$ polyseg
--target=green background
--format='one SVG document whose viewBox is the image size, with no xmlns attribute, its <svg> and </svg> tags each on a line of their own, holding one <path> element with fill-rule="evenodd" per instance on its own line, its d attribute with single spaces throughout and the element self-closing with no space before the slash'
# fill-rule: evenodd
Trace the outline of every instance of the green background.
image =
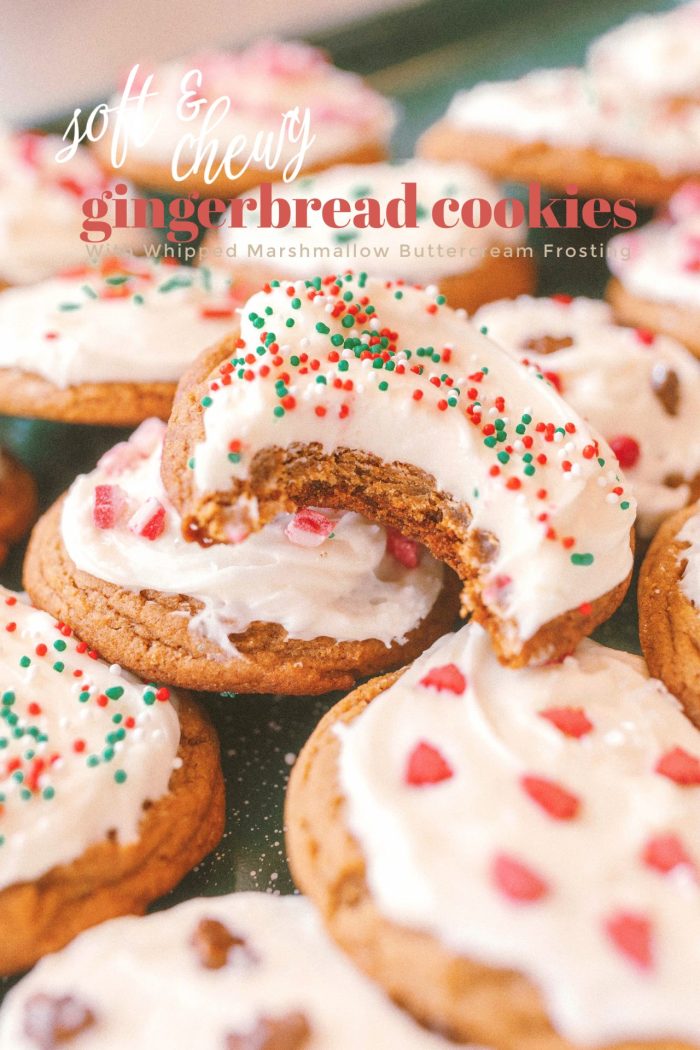
<svg viewBox="0 0 700 1050">
<path fill-rule="evenodd" d="M 377 88 L 399 100 L 401 117 L 394 144 L 396 157 L 410 156 L 417 136 L 443 113 L 454 91 L 483 79 L 519 75 L 537 66 L 581 63 L 588 41 L 605 29 L 640 10 L 656 10 L 670 5 L 613 0 L 603 3 L 550 2 L 527 5 L 499 0 L 441 0 L 315 38 L 343 66 L 366 74 Z M 156 907 L 165 906 L 194 895 L 247 890 L 290 892 L 294 889 L 285 861 L 282 820 L 284 790 L 292 761 L 323 713 L 339 698 L 335 694 L 319 699 L 277 696 L 225 697 L 201 694 L 220 734 L 228 801 L 227 829 L 221 846 Z M 40 488 L 42 508 L 46 508 L 71 482 L 77 473 L 90 470 L 101 453 L 126 435 L 124 431 L 0 418 L 0 440 L 14 450 L 36 475 Z M 606 280 L 603 261 L 549 261 L 540 268 L 540 291 L 601 294 Z M 620 612 L 596 634 L 600 641 L 638 652 L 634 587 Z M 16 548 L 0 576 L 4 585 L 20 586 L 23 548 Z M 549 231 L 546 238 L 566 244 L 599 243 L 590 232 Z M 532 237 L 536 246 L 542 242 L 542 234 Z"/>
</svg>

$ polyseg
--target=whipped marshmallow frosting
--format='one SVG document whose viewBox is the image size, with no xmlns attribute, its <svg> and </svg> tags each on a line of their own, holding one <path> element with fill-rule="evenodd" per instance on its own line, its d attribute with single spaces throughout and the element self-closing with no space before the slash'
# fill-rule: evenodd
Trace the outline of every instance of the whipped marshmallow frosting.
<svg viewBox="0 0 700 1050">
<path fill-rule="evenodd" d="M 28 605 L 11 592 L 0 587 L 3 677 L 0 699 L 0 889 L 37 878 L 55 866 L 70 863 L 113 831 L 122 845 L 137 840 L 145 800 L 156 801 L 167 793 L 170 777 L 177 760 L 180 732 L 176 709 L 156 687 L 145 686 L 115 665 L 110 667 L 73 637 L 70 628 Z"/>
<path fill-rule="evenodd" d="M 174 151 L 184 136 L 205 137 L 208 144 L 217 139 L 222 149 L 239 137 L 251 146 L 271 134 L 280 150 L 278 167 L 284 167 L 300 147 L 286 139 L 277 141 L 284 114 L 296 108 L 310 111 L 311 133 L 315 138 L 306 156 L 307 163 L 319 163 L 370 144 L 386 145 L 396 120 L 393 105 L 364 84 L 360 76 L 335 68 L 322 52 L 302 43 L 261 40 L 239 53 L 211 53 L 195 55 L 160 66 L 154 70 L 141 66 L 136 90 L 151 73 L 154 77 L 142 110 L 133 105 L 125 110 L 125 134 L 130 137 L 129 156 L 170 166 Z M 202 74 L 201 86 L 190 76 L 184 88 L 211 103 L 224 96 L 231 100 L 226 112 L 217 107 L 215 122 L 206 127 L 206 106 L 195 113 L 187 109 L 188 120 L 179 116 L 178 105 L 183 95 L 183 79 L 193 69 Z M 194 151 L 182 150 L 182 166 L 194 157 Z M 241 165 L 247 156 L 245 149 L 239 156 Z M 116 95 L 109 104 L 116 105 L 120 99 Z"/>
<path fill-rule="evenodd" d="M 54 157 L 64 144 L 58 136 L 44 136 L 28 133 L 0 134 L 0 281 L 10 284 L 25 284 L 42 280 L 65 268 L 85 264 L 87 260 L 87 247 L 80 237 L 83 220 L 82 203 L 86 198 L 100 195 L 108 184 L 100 168 L 87 151 L 79 150 L 69 162 L 58 163 Z M 139 250 L 150 237 L 141 230 L 120 230 L 115 233 L 112 244 L 119 244 L 121 250 Z"/>
<path fill-rule="evenodd" d="M 474 88 L 456 93 L 447 111 L 446 120 L 458 129 L 511 136 L 524 142 L 543 143 L 556 147 L 581 149 L 592 148 L 603 154 L 618 155 L 648 161 L 668 176 L 697 172 L 700 137 L 700 104 L 691 104 L 672 112 L 665 106 L 646 105 L 631 93 L 615 101 L 602 100 L 590 73 L 576 68 L 536 70 L 517 80 L 479 83 Z"/>
<path fill-rule="evenodd" d="M 681 590 L 700 612 L 700 508 L 697 513 L 687 519 L 677 536 L 677 540 L 688 545 L 679 554 L 679 559 L 686 564 L 680 582 Z"/>
<path fill-rule="evenodd" d="M 700 968 L 700 734 L 661 683 L 649 677 L 642 659 L 586 641 L 560 664 L 517 671 L 503 669 L 494 657 L 487 635 L 475 624 L 444 637 L 347 727 L 340 727 L 339 781 L 345 799 L 344 818 L 363 851 L 371 896 L 382 914 L 394 922 L 429 933 L 453 951 L 489 966 L 519 970 L 539 987 L 554 1029 L 578 1046 L 669 1039 L 700 1043 L 700 1002 L 697 991 Z"/>
<path fill-rule="evenodd" d="M 293 516 L 285 513 L 241 544 L 204 547 L 183 540 L 180 518 L 167 499 L 159 476 L 164 425 L 152 420 L 141 426 L 141 435 L 152 433 L 154 446 L 147 455 L 140 454 L 139 430 L 131 447 L 119 446 L 106 455 L 93 473 L 79 476 L 70 488 L 62 510 L 61 535 L 69 557 L 80 570 L 125 589 L 187 595 L 203 605 L 190 622 L 190 630 L 230 656 L 237 652 L 227 636 L 245 631 L 254 621 L 280 624 L 291 638 L 306 640 L 328 636 L 344 642 L 376 638 L 388 646 L 404 639 L 428 614 L 440 594 L 444 568 L 424 551 L 416 568 L 407 568 L 387 552 L 386 530 L 354 513 L 337 515 L 332 534 L 319 545 L 310 548 L 293 542 L 285 535 Z M 123 512 L 121 523 L 111 529 L 97 528 L 92 517 L 96 485 L 117 484 L 133 511 L 155 497 L 165 509 L 165 529 L 155 541 L 135 534 L 127 528 L 128 511 Z"/>
<path fill-rule="evenodd" d="M 198 493 L 226 491 L 234 479 L 245 479 L 256 451 L 269 446 L 319 442 L 326 453 L 340 447 L 362 450 L 387 462 L 410 462 L 434 477 L 437 489 L 471 506 L 474 528 L 493 533 L 500 544 L 489 567 L 484 599 L 503 621 L 515 621 L 519 638 L 529 638 L 550 619 L 606 592 L 626 578 L 631 565 L 629 534 L 636 510 L 611 451 L 563 401 L 545 378 L 528 371 L 432 292 L 361 276 L 287 284 L 276 282 L 251 298 L 241 310 L 241 336 L 247 356 L 222 365 L 225 375 L 213 380 L 202 402 L 204 437 L 195 447 L 192 478 Z M 240 450 L 233 463 L 228 453 L 232 440 Z"/>
<path fill-rule="evenodd" d="M 471 198 L 481 198 L 493 205 L 503 197 L 496 184 L 476 170 L 464 165 L 415 160 L 397 164 L 343 165 L 328 169 L 319 175 L 273 185 L 275 198 L 318 198 L 323 201 L 338 198 L 353 201 L 367 197 L 378 199 L 383 214 L 388 201 L 403 193 L 403 182 L 416 182 L 418 198 L 418 228 L 397 229 L 389 227 L 359 229 L 352 225 L 336 230 L 325 224 L 317 211 L 309 212 L 310 227 L 301 234 L 302 252 L 299 230 L 292 226 L 275 229 L 257 228 L 258 211 L 245 212 L 246 228 L 239 230 L 223 225 L 219 233 L 219 243 L 224 250 L 235 248 L 236 265 L 244 265 L 247 259 L 292 278 L 307 277 L 310 268 L 326 263 L 331 271 L 352 252 L 370 275 L 425 282 L 476 269 L 494 245 L 510 246 L 512 251 L 525 242 L 525 228 L 501 229 L 492 224 L 472 229 L 461 223 L 444 230 L 432 222 L 431 211 L 436 200 L 450 196 L 461 202 Z M 433 255 L 430 247 L 440 244 L 441 256 Z"/>
<path fill-rule="evenodd" d="M 663 517 L 689 502 L 689 482 L 700 476 L 700 362 L 672 338 L 614 325 L 610 308 L 600 301 L 564 296 L 538 299 L 523 295 L 514 301 L 505 300 L 482 307 L 473 317 L 474 324 L 487 328 L 488 335 L 534 370 L 551 374 L 566 401 L 602 434 L 621 458 L 628 487 L 638 501 L 638 525 L 642 534 L 651 535 Z M 553 350 L 558 341 L 569 344 Z M 537 351 L 548 343 L 550 350 Z"/>
<path fill-rule="evenodd" d="M 50 279 L 29 287 L 8 289 L 0 293 L 0 368 L 16 368 L 39 375 L 60 388 L 91 382 L 176 382 L 200 350 L 224 337 L 234 321 L 235 290 L 229 278 L 216 270 L 179 267 L 143 260 L 121 260 L 111 257 L 99 268 L 89 268 L 76 275 Z"/>
<path fill-rule="evenodd" d="M 596 40 L 588 51 L 587 65 L 593 76 L 597 87 L 614 98 L 621 92 L 643 98 L 700 101 L 700 2 L 694 0 L 662 13 L 633 17 Z"/>
<path fill-rule="evenodd" d="M 608 242 L 607 263 L 613 275 L 635 296 L 655 302 L 672 304 L 687 309 L 700 311 L 700 182 L 689 182 L 679 189 L 669 203 L 668 210 L 660 217 L 634 230 L 614 237 Z"/>
<path fill-rule="evenodd" d="M 7 997 L 0 1015 L 0 1050 L 36 1050 L 36 1043 L 26 1035 L 27 1021 L 41 1013 L 34 996 L 72 997 L 78 1017 L 87 1008 L 94 1019 L 74 1041 L 81 1050 L 137 1050 L 165 1046 L 172 1050 L 223 1050 L 230 1035 L 242 1036 L 241 1046 L 262 1047 L 252 1034 L 264 1018 L 280 1022 L 294 1014 L 307 1031 L 307 1040 L 279 1042 L 279 1046 L 308 1050 L 450 1050 L 455 1044 L 422 1028 L 349 963 L 323 932 L 320 920 L 306 899 L 242 892 L 228 896 L 195 899 L 145 918 L 119 918 L 83 933 L 61 952 L 45 957 Z M 192 939 L 210 919 L 244 943 L 233 946 L 217 969 L 204 966 Z"/>
</svg>

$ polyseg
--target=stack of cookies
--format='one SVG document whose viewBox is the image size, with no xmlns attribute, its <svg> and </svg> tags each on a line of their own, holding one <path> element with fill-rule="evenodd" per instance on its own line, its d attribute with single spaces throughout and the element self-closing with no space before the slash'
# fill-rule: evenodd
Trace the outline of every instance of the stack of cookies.
<svg viewBox="0 0 700 1050">
<path fill-rule="evenodd" d="M 326 129 L 303 180 L 276 186 L 279 195 L 391 199 L 400 183 L 416 183 L 422 212 L 436 195 L 499 199 L 491 177 L 569 179 L 607 142 L 626 143 L 599 167 L 595 192 L 614 194 L 623 154 L 648 199 L 667 201 L 667 211 L 625 239 L 629 263 L 614 272 L 608 303 L 564 294 L 538 298 L 523 230 L 442 230 L 444 253 L 430 253 L 437 234 L 426 217 L 408 245 L 366 228 L 341 237 L 315 218 L 305 232 L 220 229 L 205 245 L 217 265 L 180 266 L 149 255 L 112 255 L 64 274 L 38 268 L 0 295 L 0 410 L 62 422 L 132 427 L 46 511 L 34 528 L 23 563 L 24 595 L 0 588 L 0 866 L 1 974 L 35 968 L 8 995 L 0 1013 L 0 1050 L 175 1047 L 220 1050 L 585 1050 L 697 1050 L 700 1046 L 700 495 L 700 366 L 697 337 L 699 196 L 680 152 L 664 171 L 632 129 L 634 119 L 659 120 L 662 97 L 694 127 L 700 40 L 697 3 L 654 20 L 639 19 L 592 46 L 587 73 L 561 72 L 568 82 L 594 76 L 601 90 L 594 131 L 582 123 L 566 144 L 554 132 L 544 161 L 537 127 L 557 124 L 551 111 L 531 113 L 537 150 L 506 143 L 501 100 L 527 108 L 530 86 L 474 89 L 424 141 L 432 159 L 385 163 L 394 110 L 387 101 L 304 45 L 267 44 L 200 63 L 212 89 L 236 91 L 242 130 L 272 119 L 280 106 L 308 104 Z M 296 760 L 286 797 L 287 853 L 302 900 L 247 893 L 193 900 L 146 918 L 138 917 L 219 844 L 228 817 L 217 736 L 206 712 L 208 693 L 310 695 L 342 690 Z M 636 545 L 642 548 L 639 631 L 646 660 L 589 639 L 621 606 L 632 580 Z M 170 128 L 127 171 L 136 185 L 166 191 Z M 11 540 L 34 513 L 33 495 L 10 465 Z M 634 90 L 635 59 L 611 69 L 610 48 L 648 58 L 658 75 L 647 93 Z M 58 199 L 43 166 L 44 139 L 28 149 L 44 193 Z M 623 78 L 632 102 L 621 111 L 603 104 Z M 174 91 L 187 64 L 164 68 L 162 82 Z M 266 177 L 260 168 L 237 187 L 249 190 Z M 335 266 L 352 244 L 357 266 Z M 477 149 L 480 120 L 491 145 Z"/>
</svg>

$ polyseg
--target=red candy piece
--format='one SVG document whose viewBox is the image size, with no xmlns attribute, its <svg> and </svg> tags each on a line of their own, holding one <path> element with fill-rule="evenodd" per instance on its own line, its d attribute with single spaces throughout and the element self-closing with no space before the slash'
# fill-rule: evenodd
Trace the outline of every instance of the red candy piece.
<svg viewBox="0 0 700 1050">
<path fill-rule="evenodd" d="M 430 670 L 420 681 L 421 685 L 427 688 L 434 688 L 440 691 L 446 690 L 460 696 L 465 692 L 467 685 L 467 680 L 455 664 L 451 663 Z"/>
<path fill-rule="evenodd" d="M 128 503 L 126 494 L 119 485 L 102 484 L 95 486 L 92 516 L 94 525 L 100 529 L 111 529 L 117 524 L 124 513 Z"/>
<path fill-rule="evenodd" d="M 552 300 L 562 305 L 569 305 L 573 302 L 573 298 L 570 294 L 562 293 L 556 293 L 551 296 Z"/>
<path fill-rule="evenodd" d="M 453 770 L 438 750 L 422 740 L 414 749 L 409 758 L 406 769 L 405 778 L 407 784 L 418 787 L 435 784 L 451 778 L 453 774 Z"/>
<path fill-rule="evenodd" d="M 521 778 L 521 784 L 526 794 L 553 818 L 559 820 L 571 820 L 577 816 L 580 806 L 579 798 L 562 787 L 554 781 L 544 778 L 526 775 Z"/>
<path fill-rule="evenodd" d="M 655 771 L 682 786 L 691 786 L 700 784 L 700 760 L 680 747 L 676 747 L 667 752 L 659 759 Z"/>
<path fill-rule="evenodd" d="M 285 534 L 291 543 L 303 547 L 316 547 L 321 545 L 333 531 L 336 522 L 321 512 L 310 508 L 304 508 L 296 513 L 285 528 Z"/>
<path fill-rule="evenodd" d="M 494 883 L 499 890 L 507 897 L 514 901 L 522 903 L 533 903 L 545 896 L 548 891 L 547 883 L 538 875 L 523 864 L 507 854 L 499 854 L 493 861 L 491 872 Z"/>
<path fill-rule="evenodd" d="M 540 716 L 548 720 L 565 735 L 575 738 L 579 738 L 592 731 L 593 725 L 582 709 L 569 707 L 553 707 L 539 712 Z"/>
<path fill-rule="evenodd" d="M 651 924 L 647 918 L 636 913 L 628 912 L 619 912 L 607 919 L 605 923 L 606 932 L 620 952 L 642 969 L 647 969 L 651 968 L 653 961 Z"/>
<path fill-rule="evenodd" d="M 416 568 L 420 562 L 421 550 L 420 544 L 404 536 L 396 530 L 392 528 L 386 528 L 387 537 L 386 548 L 388 553 L 392 556 L 402 565 L 407 568 L 412 569 Z"/>
<path fill-rule="evenodd" d="M 165 527 L 165 509 L 155 497 L 151 497 L 129 518 L 128 527 L 134 533 L 152 541 L 156 540 L 163 532 Z"/>
<path fill-rule="evenodd" d="M 681 839 L 672 833 L 655 836 L 649 840 L 642 854 L 645 864 L 665 874 L 682 865 L 687 866 L 695 871 L 695 866 L 691 858 L 686 851 Z"/>
<path fill-rule="evenodd" d="M 640 447 L 637 441 L 629 435 L 621 435 L 610 439 L 610 445 L 620 464 L 623 469 L 629 469 L 635 466 L 640 456 Z"/>
</svg>

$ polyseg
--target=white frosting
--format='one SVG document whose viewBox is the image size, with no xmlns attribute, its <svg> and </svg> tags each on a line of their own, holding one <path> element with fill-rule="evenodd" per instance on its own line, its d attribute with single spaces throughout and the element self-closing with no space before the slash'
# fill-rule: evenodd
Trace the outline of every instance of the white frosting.
<svg viewBox="0 0 700 1050">
<path fill-rule="evenodd" d="M 242 893 L 221 897 L 199 898 L 145 918 L 119 918 L 85 932 L 60 953 L 45 957 L 7 997 L 0 1016 L 0 1049 L 5 1050 L 37 1050 L 25 1032 L 25 1007 L 32 995 L 69 996 L 92 1011 L 96 1022 L 74 1041 L 81 1050 L 148 1050 L 166 1045 L 170 1050 L 223 1050 L 228 1034 L 247 1035 L 262 1017 L 278 1019 L 295 1012 L 303 1014 L 311 1031 L 303 1050 L 448 1050 L 456 1044 L 424 1029 L 392 1003 L 331 944 L 310 904 L 302 898 Z M 246 948 L 232 951 L 226 964 L 218 969 L 203 968 L 190 941 L 201 920 L 215 919 L 246 941 Z"/>
<path fill-rule="evenodd" d="M 166 793 L 179 745 L 179 725 L 175 709 L 169 701 L 144 702 L 155 692 L 115 666 L 90 657 L 73 636 L 58 629 L 53 618 L 24 604 L 5 588 L 0 589 L 0 629 L 3 666 L 0 709 L 0 889 L 16 883 L 36 879 L 55 866 L 70 863 L 113 830 L 122 845 L 137 840 L 145 800 L 158 800 Z M 100 694 L 109 696 L 105 706 L 97 702 Z M 123 694 L 110 699 L 108 691 L 121 690 Z M 46 646 L 48 651 L 37 653 L 37 646 Z"/>
<path fill-rule="evenodd" d="M 100 195 L 108 184 L 100 168 L 87 151 L 79 151 L 69 163 L 57 164 L 55 154 L 64 145 L 58 136 L 41 136 L 30 134 L 0 135 L 0 281 L 12 284 L 23 284 L 42 280 L 63 269 L 87 263 L 87 246 L 80 238 L 83 220 L 82 203 L 86 198 Z M 114 234 L 112 245 L 118 244 L 122 250 L 139 250 L 150 237 L 141 230 L 121 230 Z"/>
<path fill-rule="evenodd" d="M 619 437 L 632 437 L 639 447 L 639 457 L 633 465 L 624 464 L 626 481 L 638 504 L 638 524 L 644 535 L 651 535 L 663 517 L 686 504 L 691 490 L 687 484 L 669 486 L 664 480 L 674 475 L 691 481 L 700 474 L 700 362 L 672 338 L 642 334 L 644 341 L 634 330 L 614 325 L 610 308 L 601 302 L 579 297 L 572 302 L 523 296 L 513 301 L 504 300 L 482 307 L 473 318 L 474 324 L 487 327 L 489 336 L 538 371 L 553 371 L 559 378 L 562 396 L 614 446 Z M 670 373 L 676 374 L 679 392 L 675 414 L 668 414 L 652 385 Z M 573 345 L 547 354 L 524 348 L 527 341 L 548 336 L 573 339 Z"/>
<path fill-rule="evenodd" d="M 686 520 L 676 539 L 689 545 L 679 553 L 679 559 L 686 563 L 680 585 L 684 593 L 699 611 L 700 609 L 700 511 Z"/>
<path fill-rule="evenodd" d="M 599 89 L 616 99 L 621 92 L 638 97 L 656 99 L 700 100 L 700 3 L 695 0 L 662 13 L 634 17 L 599 38 L 590 48 L 587 63 Z"/>
<path fill-rule="evenodd" d="M 186 135 L 209 144 L 217 140 L 220 148 L 216 151 L 221 157 L 227 144 L 239 139 L 248 145 L 233 161 L 234 173 L 246 160 L 254 142 L 264 142 L 269 134 L 274 140 L 273 156 L 280 147 L 278 171 L 298 152 L 300 142 L 293 143 L 285 137 L 278 141 L 283 115 L 298 106 L 301 116 L 308 107 L 314 141 L 306 155 L 307 164 L 325 162 L 369 144 L 386 145 L 396 120 L 393 105 L 365 85 L 358 75 L 336 69 L 321 52 L 302 43 L 263 40 L 236 54 L 215 53 L 195 55 L 153 69 L 140 68 L 137 89 L 152 72 L 154 77 L 142 110 L 133 104 L 124 111 L 124 128 L 131 160 L 170 165 L 176 148 Z M 229 97 L 231 104 L 227 112 L 217 107 L 214 122 L 207 122 L 207 106 L 195 113 L 187 108 L 181 118 L 178 107 L 185 90 L 193 91 L 210 104 L 220 97 Z M 182 150 L 180 167 L 184 170 L 194 160 L 194 150 Z M 202 72 L 202 85 L 198 90 L 196 79 L 189 77 L 183 92 L 183 78 L 193 69 Z M 121 96 L 114 96 L 109 105 L 117 105 Z"/>
<path fill-rule="evenodd" d="M 204 547 L 183 540 L 180 519 L 164 493 L 159 475 L 161 442 L 148 457 L 139 458 L 117 475 L 102 468 L 78 477 L 70 489 L 62 512 L 61 533 L 68 554 L 78 569 L 126 589 L 188 595 L 204 605 L 190 623 L 191 631 L 215 643 L 218 649 L 230 655 L 236 652 L 227 635 L 244 631 L 255 621 L 280 624 L 290 637 L 307 641 L 325 635 L 344 642 L 376 638 L 388 646 L 404 639 L 430 611 L 438 597 L 443 582 L 443 567 L 424 551 L 417 568 L 406 568 L 387 552 L 386 530 L 351 512 L 338 517 L 331 536 L 314 548 L 292 543 L 284 533 L 292 515 L 282 515 L 241 544 Z M 136 509 L 153 496 L 167 509 L 164 532 L 154 542 L 134 534 L 125 523 L 112 529 L 97 529 L 92 516 L 95 485 L 117 483 Z"/>
<path fill-rule="evenodd" d="M 672 304 L 685 309 L 700 311 L 700 183 L 689 183 L 680 189 L 670 202 L 669 212 L 636 230 L 612 238 L 608 243 L 607 262 L 612 273 L 632 295 L 655 302 Z"/>
<path fill-rule="evenodd" d="M 413 160 L 397 164 L 345 165 L 332 168 L 318 175 L 286 184 L 273 185 L 275 199 L 318 198 L 323 201 L 340 198 L 353 202 L 368 196 L 379 201 L 382 216 L 389 201 L 404 193 L 403 182 L 416 182 L 418 202 L 418 228 L 395 229 L 387 225 L 377 228 L 359 229 L 352 224 L 336 231 L 324 222 L 319 211 L 309 211 L 309 228 L 301 231 L 292 225 L 277 229 L 258 229 L 259 211 L 245 212 L 246 228 L 241 230 L 223 226 L 218 236 L 222 249 L 235 249 L 236 267 L 251 261 L 292 278 L 307 277 L 310 268 L 343 268 L 349 258 L 356 260 L 371 275 L 425 282 L 476 269 L 494 244 L 516 246 L 524 244 L 524 229 L 502 229 L 492 222 L 483 227 L 471 229 L 461 222 L 445 230 L 433 223 L 430 213 L 436 201 L 449 196 L 461 202 L 476 197 L 495 205 L 502 195 L 497 186 L 481 173 L 465 165 Z M 447 221 L 454 222 L 454 213 L 446 213 Z"/>
<path fill-rule="evenodd" d="M 404 926 L 428 932 L 452 950 L 490 966 L 512 968 L 527 975 L 541 990 L 554 1028 L 577 1045 L 674 1039 L 700 1043 L 700 890 L 695 873 L 684 863 L 665 873 L 644 859 L 652 839 L 676 835 L 695 866 L 700 864 L 700 786 L 679 783 L 655 770 L 661 758 L 678 747 L 700 761 L 700 734 L 661 683 L 649 678 L 641 659 L 586 641 L 561 664 L 539 669 L 505 670 L 498 664 L 485 633 L 474 624 L 442 639 L 347 727 L 340 727 L 340 785 L 346 800 L 344 818 L 363 851 L 372 898 L 384 916 Z M 409 760 L 419 742 L 436 749 L 453 774 L 438 783 L 410 784 L 406 777 Z M 524 788 L 523 776 L 550 780 L 570 794 L 558 820 Z M 564 734 L 541 712 L 561 707 L 581 709 L 593 728 L 579 738 Z M 420 683 L 430 671 L 454 663 L 469 684 L 461 696 Z M 538 882 L 512 886 L 506 869 L 509 862 L 524 866 Z"/>
<path fill-rule="evenodd" d="M 689 105 L 678 111 L 669 111 L 668 107 L 644 105 L 636 97 L 621 99 L 616 105 L 608 100 L 604 106 L 592 78 L 584 70 L 566 68 L 536 70 L 517 80 L 481 83 L 472 89 L 456 93 L 448 109 L 446 120 L 460 129 L 508 135 L 524 142 L 545 143 L 555 147 L 582 149 L 591 148 L 608 155 L 628 157 L 651 162 L 665 175 L 697 172 L 700 137 L 700 104 Z"/>
<path fill-rule="evenodd" d="M 338 447 L 360 449 L 390 463 L 396 460 L 414 464 L 435 478 L 437 489 L 472 507 L 474 527 L 494 533 L 501 547 L 490 568 L 485 599 L 489 604 L 488 583 L 510 578 L 511 586 L 499 589 L 491 603 L 497 616 L 516 622 L 520 637 L 528 638 L 546 621 L 606 592 L 626 577 L 631 565 L 628 533 L 634 519 L 634 501 L 627 499 L 614 457 L 605 444 L 600 444 L 601 467 L 593 451 L 594 436 L 544 379 L 533 376 L 468 322 L 462 313 L 435 304 L 434 294 L 373 279 L 344 278 L 342 295 L 316 293 L 298 281 L 293 297 L 284 285 L 253 296 L 241 310 L 241 332 L 246 354 L 275 337 L 280 343 L 247 366 L 252 382 L 239 378 L 236 364 L 232 383 L 213 382 L 202 413 L 205 437 L 195 448 L 194 483 L 198 492 L 226 491 L 233 478 L 245 479 L 255 451 L 273 445 L 319 442 L 327 453 Z M 389 368 L 377 368 L 367 347 L 385 328 L 395 334 L 396 354 L 387 353 Z M 375 311 L 349 328 L 332 312 L 358 306 L 364 298 Z M 363 360 L 341 345 L 339 363 L 334 341 L 357 338 L 366 355 Z M 231 464 L 226 453 L 232 439 L 243 442 L 240 462 Z M 494 445 L 489 429 L 504 423 L 505 442 Z M 552 424 L 550 435 L 536 429 L 539 424 Z M 558 538 L 546 539 L 551 526 Z"/>
<path fill-rule="evenodd" d="M 109 283 L 124 278 L 111 258 L 105 275 L 93 268 L 78 276 L 51 279 L 26 288 L 12 288 L 0 293 L 0 367 L 15 368 L 42 376 L 60 388 L 91 382 L 176 382 L 193 359 L 205 347 L 220 340 L 232 326 L 234 302 L 227 277 L 215 271 L 164 265 L 144 260 L 124 261 L 125 272 L 130 275 L 123 285 Z"/>
</svg>

